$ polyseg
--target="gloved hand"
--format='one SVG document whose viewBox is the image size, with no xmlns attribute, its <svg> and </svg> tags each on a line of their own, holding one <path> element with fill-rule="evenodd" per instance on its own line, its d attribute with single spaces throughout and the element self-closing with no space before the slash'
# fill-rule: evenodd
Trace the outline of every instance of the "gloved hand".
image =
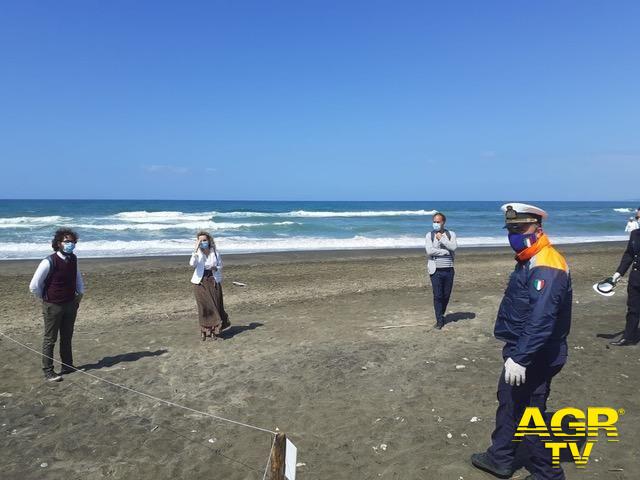
<svg viewBox="0 0 640 480">
<path fill-rule="evenodd" d="M 510 358 L 508 358 L 504 364 L 505 372 L 505 382 L 513 386 L 514 385 L 519 386 L 525 383 L 526 377 L 526 367 L 523 366 L 517 363 Z"/>
<path fill-rule="evenodd" d="M 621 277 L 621 276 L 617 271 L 616 274 L 615 272 L 611 278 L 614 284 L 616 284 Z"/>
</svg>

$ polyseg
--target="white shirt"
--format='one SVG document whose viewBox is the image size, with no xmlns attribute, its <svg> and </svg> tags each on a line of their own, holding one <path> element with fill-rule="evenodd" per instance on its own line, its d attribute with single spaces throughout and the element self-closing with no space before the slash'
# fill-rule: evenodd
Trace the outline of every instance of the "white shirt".
<svg viewBox="0 0 640 480">
<path fill-rule="evenodd" d="M 222 274 L 223 262 L 220 253 L 215 250 L 211 249 L 208 256 L 203 253 L 199 248 L 198 251 L 192 254 L 189 263 L 190 266 L 195 267 L 194 272 L 191 279 L 191 283 L 196 284 L 200 283 L 204 274 L 204 269 L 213 270 L 213 277 L 217 283 L 222 283 Z"/>
<path fill-rule="evenodd" d="M 625 230 L 625 232 L 631 232 L 639 228 L 640 228 L 640 221 L 638 220 L 629 220 L 627 224 Z"/>
<path fill-rule="evenodd" d="M 29 290 L 38 298 L 42 299 L 44 284 L 49 273 L 50 267 L 49 259 L 45 258 L 39 264 L 29 285 Z M 83 294 L 84 292 L 84 286 L 81 274 L 78 267 L 76 278 L 76 293 Z M 61 259 L 65 260 L 65 255 L 57 251 L 56 253 Z"/>
<path fill-rule="evenodd" d="M 448 230 L 449 234 L 451 235 L 451 239 L 448 238 L 446 234 L 443 234 L 439 240 L 435 239 L 431 241 L 431 232 L 427 232 L 425 239 L 425 248 L 427 255 L 427 270 L 429 274 L 434 274 L 437 268 L 452 267 L 454 254 L 457 248 L 457 238 L 455 232 Z"/>
</svg>

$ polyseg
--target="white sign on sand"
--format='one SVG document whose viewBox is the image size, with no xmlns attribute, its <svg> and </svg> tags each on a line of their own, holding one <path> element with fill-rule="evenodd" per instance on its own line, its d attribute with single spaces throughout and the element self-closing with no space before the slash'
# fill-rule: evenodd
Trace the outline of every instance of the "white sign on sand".
<svg viewBox="0 0 640 480">
<path fill-rule="evenodd" d="M 285 478 L 288 480 L 295 480 L 296 473 L 297 453 L 297 449 L 293 443 L 288 439 L 286 440 L 285 463 Z"/>
</svg>

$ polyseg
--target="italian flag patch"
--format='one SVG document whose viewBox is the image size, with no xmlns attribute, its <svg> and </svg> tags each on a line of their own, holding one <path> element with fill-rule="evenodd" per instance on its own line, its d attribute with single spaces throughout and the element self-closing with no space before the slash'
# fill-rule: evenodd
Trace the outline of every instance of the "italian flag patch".
<svg viewBox="0 0 640 480">
<path fill-rule="evenodd" d="M 536 279 L 535 281 L 534 279 L 533 285 L 536 290 L 539 291 L 543 289 L 545 284 L 544 280 Z"/>
</svg>

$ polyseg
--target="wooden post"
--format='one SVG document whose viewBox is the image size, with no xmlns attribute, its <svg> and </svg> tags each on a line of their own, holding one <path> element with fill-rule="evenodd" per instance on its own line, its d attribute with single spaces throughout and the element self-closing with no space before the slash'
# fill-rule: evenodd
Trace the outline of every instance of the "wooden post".
<svg viewBox="0 0 640 480">
<path fill-rule="evenodd" d="M 285 480 L 285 466 L 286 444 L 286 435 L 283 433 L 277 433 L 270 459 L 270 480 Z"/>
</svg>

